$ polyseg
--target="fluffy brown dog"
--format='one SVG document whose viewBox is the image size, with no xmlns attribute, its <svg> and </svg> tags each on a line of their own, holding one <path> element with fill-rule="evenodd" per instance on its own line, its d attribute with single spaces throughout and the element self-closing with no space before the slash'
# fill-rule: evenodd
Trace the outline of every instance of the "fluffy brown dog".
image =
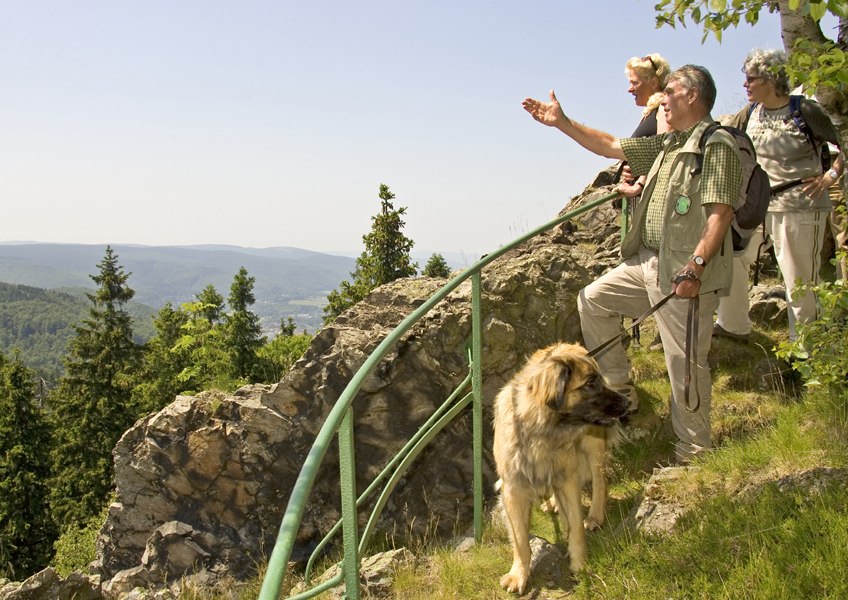
<svg viewBox="0 0 848 600">
<path fill-rule="evenodd" d="M 513 548 L 513 563 L 510 571 L 501 578 L 500 585 L 508 591 L 523 594 L 527 586 L 530 566 L 529 527 L 531 508 L 539 498 L 552 495 L 563 525 L 563 531 L 568 531 L 568 550 L 572 572 L 582 569 L 586 560 L 586 544 L 580 497 L 583 486 L 591 478 L 593 483 L 592 504 L 584 526 L 591 529 L 603 523 L 606 495 L 605 464 L 608 440 L 618 435 L 618 419 L 626 414 L 628 398 L 608 389 L 598 371 L 598 366 L 581 345 L 556 344 L 533 353 L 527 363 L 499 393 L 494 402 L 494 455 L 501 482 L 501 497 Z"/>
</svg>

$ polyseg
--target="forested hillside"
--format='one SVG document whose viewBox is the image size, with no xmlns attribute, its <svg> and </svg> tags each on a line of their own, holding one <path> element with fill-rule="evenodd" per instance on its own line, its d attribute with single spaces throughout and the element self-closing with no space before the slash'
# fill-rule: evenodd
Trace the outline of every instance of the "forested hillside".
<svg viewBox="0 0 848 600">
<path fill-rule="evenodd" d="M 74 326 L 87 316 L 90 304 L 82 290 L 49 290 L 0 282 L 0 352 L 10 355 L 15 348 L 20 349 L 22 362 L 37 372 L 38 376 L 49 381 L 56 381 L 62 373 L 62 357 L 66 351 L 68 343 L 75 333 Z M 141 344 L 154 334 L 152 319 L 155 311 L 147 306 L 131 303 L 127 310 L 134 322 L 135 340 Z"/>
</svg>

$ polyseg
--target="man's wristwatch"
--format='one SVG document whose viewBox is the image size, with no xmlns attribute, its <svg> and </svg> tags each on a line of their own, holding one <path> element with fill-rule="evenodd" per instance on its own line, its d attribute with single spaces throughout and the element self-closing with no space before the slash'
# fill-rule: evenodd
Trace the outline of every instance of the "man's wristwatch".
<svg viewBox="0 0 848 600">
<path fill-rule="evenodd" d="M 704 267 L 706 266 L 706 262 L 704 258 L 702 256 L 698 255 L 692 255 L 691 259 L 697 266 Z"/>
<path fill-rule="evenodd" d="M 839 175 L 835 169 L 830 169 L 827 173 L 831 178 L 834 182 L 835 181 L 839 178 Z"/>
</svg>

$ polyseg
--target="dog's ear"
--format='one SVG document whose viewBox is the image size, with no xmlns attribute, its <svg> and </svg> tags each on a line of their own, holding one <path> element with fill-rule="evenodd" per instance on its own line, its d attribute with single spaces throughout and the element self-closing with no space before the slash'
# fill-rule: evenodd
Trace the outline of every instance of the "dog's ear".
<svg viewBox="0 0 848 600">
<path fill-rule="evenodd" d="M 569 380 L 571 376 L 571 369 L 569 365 L 564 363 L 560 363 L 559 373 L 556 380 L 556 393 L 554 398 L 553 407 L 555 411 L 560 411 L 564 408 L 566 391 Z"/>
<path fill-rule="evenodd" d="M 571 368 L 566 362 L 556 361 L 547 361 L 534 379 L 530 384 L 530 393 L 536 395 L 540 404 L 544 404 L 552 410 L 559 412 L 565 407 L 565 399 L 568 382 L 571 378 Z"/>
<path fill-rule="evenodd" d="M 537 405 L 547 407 L 555 411 L 561 411 L 564 406 L 567 394 L 566 390 L 572 374 L 571 366 L 565 361 L 556 359 L 548 359 L 535 365 L 526 382 L 526 388 L 529 395 Z"/>
<path fill-rule="evenodd" d="M 558 375 L 556 382 L 556 395 L 554 396 L 553 409 L 558 412 L 565 408 L 565 390 L 568 385 L 568 381 L 571 377 L 571 368 L 567 365 L 564 364 L 560 366 L 559 377 Z"/>
</svg>

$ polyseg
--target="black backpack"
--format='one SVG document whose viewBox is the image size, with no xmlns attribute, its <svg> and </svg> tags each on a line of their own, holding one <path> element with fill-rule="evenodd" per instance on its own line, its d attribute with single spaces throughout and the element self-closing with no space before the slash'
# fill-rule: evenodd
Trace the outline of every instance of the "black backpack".
<svg viewBox="0 0 848 600">
<path fill-rule="evenodd" d="M 716 131 L 720 129 L 730 134 L 738 149 L 742 168 L 742 185 L 739 202 L 731 226 L 731 233 L 734 253 L 741 253 L 746 249 L 753 233 L 764 222 L 772 194 L 768 175 L 758 163 L 752 141 L 744 131 L 737 128 L 714 123 L 703 132 L 699 142 L 700 153 L 696 157 L 697 164 L 691 175 L 699 174 L 702 168 L 704 150 L 709 137 Z"/>
</svg>

